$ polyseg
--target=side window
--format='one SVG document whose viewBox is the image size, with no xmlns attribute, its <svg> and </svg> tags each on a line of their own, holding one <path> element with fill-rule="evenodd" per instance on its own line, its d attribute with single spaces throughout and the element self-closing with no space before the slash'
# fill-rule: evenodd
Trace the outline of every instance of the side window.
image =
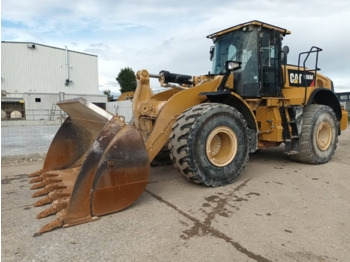
<svg viewBox="0 0 350 262">
<path fill-rule="evenodd" d="M 274 66 L 275 59 L 276 55 L 275 54 L 275 50 L 274 46 L 270 46 L 268 47 L 263 47 L 262 54 L 262 62 L 263 66 L 270 66 L 268 67 Z"/>
<path fill-rule="evenodd" d="M 237 50 L 235 46 L 234 45 L 230 45 L 228 51 L 227 61 L 231 60 L 229 61 L 233 61 L 232 60 L 234 61 L 237 60 L 236 56 Z"/>
<path fill-rule="evenodd" d="M 262 46 L 261 51 L 261 55 L 262 61 L 261 61 L 263 66 L 267 66 L 271 67 L 273 63 L 273 60 L 275 56 L 275 52 L 274 48 L 273 43 L 271 43 L 270 35 L 268 32 L 264 32 L 262 36 L 262 43 L 261 41 Z"/>
<path fill-rule="evenodd" d="M 275 53 L 275 49 L 274 46 L 271 46 L 270 49 L 270 57 L 273 59 L 277 58 L 276 57 Z"/>
<path fill-rule="evenodd" d="M 274 38 L 274 34 L 268 32 L 264 32 L 262 36 L 261 43 L 262 44 L 261 51 L 261 61 L 263 66 L 274 67 L 278 66 L 277 62 L 278 58 L 278 50 L 275 49 L 276 42 Z"/>
<path fill-rule="evenodd" d="M 244 70 L 245 66 L 249 60 L 252 56 L 252 51 L 244 50 L 243 49 L 242 60 L 242 67 Z"/>
</svg>

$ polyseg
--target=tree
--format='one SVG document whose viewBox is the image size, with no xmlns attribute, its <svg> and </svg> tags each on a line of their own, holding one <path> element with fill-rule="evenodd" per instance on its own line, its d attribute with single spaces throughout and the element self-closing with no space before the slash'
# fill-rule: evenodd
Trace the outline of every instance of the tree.
<svg viewBox="0 0 350 262">
<path fill-rule="evenodd" d="M 111 95 L 111 91 L 109 90 L 104 90 L 103 92 L 105 96 L 106 94 L 108 102 L 113 100 L 113 96 Z"/>
<path fill-rule="evenodd" d="M 121 70 L 116 79 L 119 84 L 121 88 L 120 89 L 121 93 L 124 93 L 130 91 L 135 91 L 137 85 L 136 81 L 136 77 L 134 72 L 131 68 L 127 67 L 122 69 Z"/>
</svg>

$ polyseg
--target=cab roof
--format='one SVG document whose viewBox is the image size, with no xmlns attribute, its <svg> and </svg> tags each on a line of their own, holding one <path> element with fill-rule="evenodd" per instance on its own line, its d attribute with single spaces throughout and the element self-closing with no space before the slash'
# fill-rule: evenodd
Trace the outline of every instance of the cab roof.
<svg viewBox="0 0 350 262">
<path fill-rule="evenodd" d="M 283 35 L 290 34 L 291 34 L 291 31 L 266 23 L 260 21 L 255 20 L 248 22 L 237 25 L 223 30 L 217 32 L 207 36 L 207 38 L 213 39 L 211 38 L 219 36 L 233 31 L 238 30 L 246 26 L 248 26 L 250 25 L 262 27 L 274 30 L 281 32 Z"/>
</svg>

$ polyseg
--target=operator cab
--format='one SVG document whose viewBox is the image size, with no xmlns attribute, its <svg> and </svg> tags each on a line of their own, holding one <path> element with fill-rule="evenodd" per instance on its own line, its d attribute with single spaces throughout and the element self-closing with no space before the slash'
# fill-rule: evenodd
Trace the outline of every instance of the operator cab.
<svg viewBox="0 0 350 262">
<path fill-rule="evenodd" d="M 281 48 L 281 41 L 283 36 L 291 32 L 281 28 L 257 21 L 252 21 L 247 23 L 241 24 L 210 35 L 207 37 L 213 40 L 214 44 L 210 51 L 212 63 L 212 74 L 225 74 L 225 65 L 227 61 L 235 61 L 241 63 L 241 68 L 234 72 L 234 91 L 242 97 L 253 97 L 280 96 L 283 84 L 282 73 L 281 58 L 287 55 Z"/>
</svg>

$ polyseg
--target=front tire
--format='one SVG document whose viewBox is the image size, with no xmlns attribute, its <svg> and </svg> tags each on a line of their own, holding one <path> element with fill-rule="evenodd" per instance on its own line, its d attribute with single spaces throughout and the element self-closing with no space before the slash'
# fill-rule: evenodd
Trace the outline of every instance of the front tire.
<svg viewBox="0 0 350 262">
<path fill-rule="evenodd" d="M 301 162 L 313 164 L 321 164 L 326 163 L 333 157 L 338 141 L 338 122 L 335 113 L 329 106 L 313 104 L 309 106 L 304 114 L 303 120 L 302 131 L 300 139 L 300 146 L 298 154 L 291 156 L 294 160 Z"/>
<path fill-rule="evenodd" d="M 179 116 L 173 127 L 173 131 L 170 137 L 170 145 L 171 151 L 170 156 L 174 165 L 184 177 L 193 182 L 215 187 L 225 185 L 233 182 L 244 168 L 249 156 L 249 141 L 246 122 L 241 114 L 235 109 L 227 105 L 212 103 L 205 103 L 192 107 Z"/>
</svg>

